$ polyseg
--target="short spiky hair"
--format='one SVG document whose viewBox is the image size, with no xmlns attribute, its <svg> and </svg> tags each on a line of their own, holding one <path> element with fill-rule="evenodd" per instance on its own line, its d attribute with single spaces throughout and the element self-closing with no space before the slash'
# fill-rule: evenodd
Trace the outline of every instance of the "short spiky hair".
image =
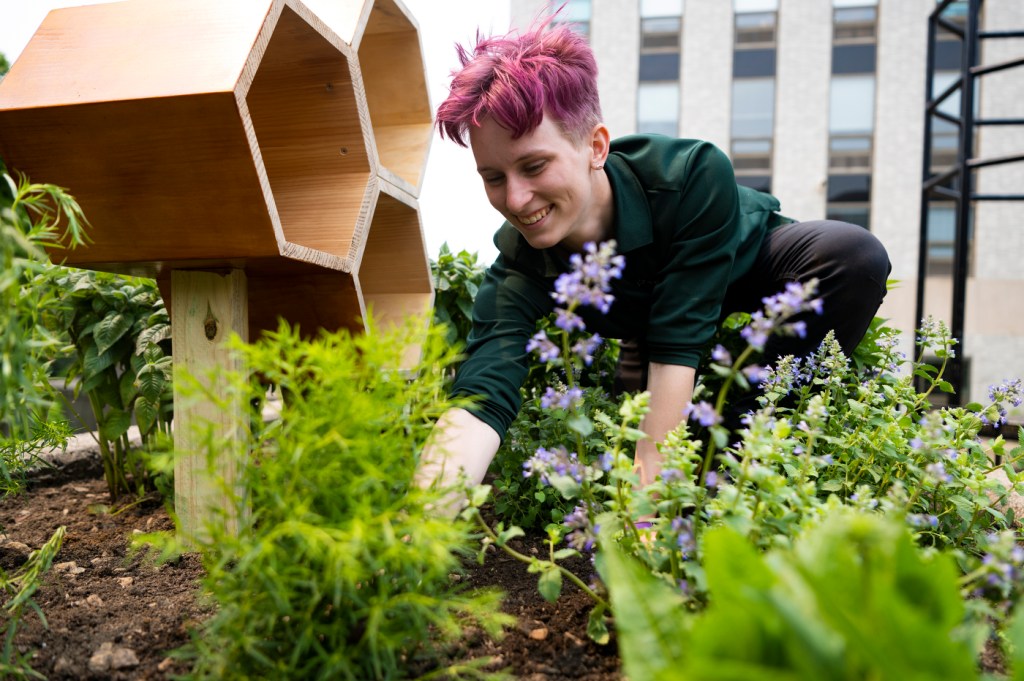
<svg viewBox="0 0 1024 681">
<path fill-rule="evenodd" d="M 597 89 L 597 64 L 592 50 L 584 39 L 564 24 L 552 25 L 552 16 L 522 34 L 510 33 L 504 36 L 484 38 L 478 33 L 476 45 L 471 52 L 461 45 L 456 45 L 461 68 L 453 72 L 449 96 L 437 109 L 437 122 L 442 138 L 446 136 L 461 146 L 467 146 L 467 136 L 470 126 L 477 126 L 488 115 L 518 138 L 537 128 L 546 114 L 557 120 L 564 134 L 579 145 L 593 127 L 602 120 Z"/>
</svg>

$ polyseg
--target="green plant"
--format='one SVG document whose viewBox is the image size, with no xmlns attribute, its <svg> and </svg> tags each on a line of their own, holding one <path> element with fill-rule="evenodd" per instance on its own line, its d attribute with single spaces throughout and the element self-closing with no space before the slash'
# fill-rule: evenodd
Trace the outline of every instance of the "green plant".
<svg viewBox="0 0 1024 681">
<path fill-rule="evenodd" d="M 133 450 L 127 435 L 133 419 L 138 425 L 143 449 L 152 446 L 159 437 L 169 435 L 173 410 L 171 340 L 170 320 L 154 280 L 72 269 L 64 269 L 53 274 L 53 287 L 64 292 L 64 303 L 54 321 L 56 328 L 68 337 L 75 352 L 65 371 L 66 381 L 73 382 L 75 393 L 84 392 L 87 396 L 98 426 L 98 439 L 108 488 L 112 501 L 131 490 L 130 475 L 139 492 L 151 486 L 143 455 Z"/>
<path fill-rule="evenodd" d="M 611 395 L 619 347 L 616 341 L 604 340 L 593 348 L 589 364 L 570 365 L 571 379 L 566 373 L 566 367 L 543 363 L 532 366 L 521 389 L 522 405 L 492 463 L 495 513 L 507 523 L 526 528 L 542 527 L 550 523 L 561 525 L 564 517 L 572 511 L 575 502 L 552 490 L 537 477 L 524 475 L 523 465 L 541 448 L 556 443 L 576 442 L 579 461 L 591 465 L 603 452 L 604 436 L 589 426 L 600 412 L 614 412 L 616 405 Z M 563 340 L 553 318 L 539 320 L 536 333 L 547 337 L 550 343 L 561 345 Z M 570 349 L 586 338 L 579 331 L 567 334 L 566 345 Z M 568 408 L 553 408 L 561 404 Z"/>
<path fill-rule="evenodd" d="M 220 371 L 214 379 L 217 384 L 247 399 L 262 397 L 265 387 L 250 380 L 252 374 L 277 386 L 285 397 L 278 420 L 251 429 L 240 449 L 249 452 L 239 466 L 239 487 L 223 485 L 224 508 L 243 520 L 238 534 L 225 531 L 222 517 L 215 517 L 195 540 L 206 567 L 205 587 L 218 609 L 194 639 L 194 678 L 239 679 L 402 679 L 414 660 L 428 657 L 435 642 L 457 637 L 468 620 L 494 634 L 509 620 L 496 612 L 496 593 L 464 593 L 450 576 L 460 570 L 459 554 L 469 550 L 468 528 L 433 511 L 448 490 L 421 490 L 412 483 L 419 451 L 437 417 L 452 404 L 436 399 L 446 368 L 457 356 L 436 328 L 424 339 L 414 322 L 402 329 L 353 337 L 344 332 L 306 341 L 286 326 L 253 345 L 234 343 L 246 366 L 245 375 Z M 423 363 L 412 373 L 400 370 L 402 351 L 412 340 L 423 340 Z M 230 455 L 240 448 L 209 439 L 209 460 Z M 453 679 L 481 672 L 471 665 L 447 670 Z M 185 380 L 182 391 L 203 390 L 198 382 Z"/>
<path fill-rule="evenodd" d="M 477 254 L 468 252 L 464 250 L 454 255 L 445 242 L 441 247 L 436 261 L 431 260 L 431 271 L 435 286 L 434 323 L 445 328 L 446 340 L 450 345 L 463 347 L 472 327 L 472 309 L 474 300 L 485 275 L 485 270 L 477 261 Z"/>
<path fill-rule="evenodd" d="M 703 539 L 704 564 L 711 595 L 710 606 L 698 615 L 685 615 L 681 596 L 616 547 L 610 535 L 599 563 L 610 593 L 625 671 L 632 678 L 710 680 L 783 679 L 815 681 L 822 679 L 978 679 L 970 631 L 962 628 L 964 609 L 957 587 L 957 568 L 949 556 L 921 550 L 900 520 L 836 507 L 798 536 L 791 547 L 760 553 L 738 532 L 723 526 L 711 529 Z"/>
<path fill-rule="evenodd" d="M 60 292 L 46 284 L 52 267 L 44 249 L 74 248 L 86 243 L 85 220 L 77 203 L 65 190 L 51 185 L 30 183 L 24 176 L 15 181 L 0 162 L 0 305 L 6 312 L 0 319 L 0 470 L 0 483 L 5 493 L 18 488 L 18 473 L 31 461 L 32 443 L 38 442 L 39 424 L 53 420 L 56 398 L 48 380 L 50 367 L 60 345 L 60 339 L 48 328 L 47 319 L 60 307 Z"/>
<path fill-rule="evenodd" d="M 0 589 L 4 596 L 3 648 L 0 657 L 0 678 L 29 678 L 46 679 L 42 675 L 32 670 L 26 657 L 20 655 L 14 645 L 15 636 L 26 611 L 31 610 L 39 617 L 44 627 L 47 625 L 45 617 L 32 597 L 40 585 L 43 576 L 50 568 L 54 559 L 61 549 L 65 534 L 65 528 L 61 526 L 41 548 L 31 553 L 28 559 L 16 573 L 9 575 L 0 570 Z"/>
</svg>

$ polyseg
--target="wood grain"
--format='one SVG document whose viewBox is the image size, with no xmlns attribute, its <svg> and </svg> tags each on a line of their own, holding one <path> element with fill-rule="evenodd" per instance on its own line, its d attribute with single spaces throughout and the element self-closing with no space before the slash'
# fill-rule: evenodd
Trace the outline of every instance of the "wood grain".
<svg viewBox="0 0 1024 681">
<path fill-rule="evenodd" d="M 234 270 L 225 275 L 209 272 L 177 270 L 172 274 L 175 387 L 174 398 L 174 439 L 177 456 L 175 466 L 175 504 L 179 533 L 187 540 L 202 535 L 207 522 L 223 522 L 227 531 L 236 532 L 240 522 L 234 497 L 242 497 L 242 491 L 237 487 L 239 466 L 245 465 L 248 453 L 244 448 L 248 406 L 244 395 L 233 393 L 227 383 L 208 374 L 217 368 L 240 372 L 244 369 L 239 358 L 225 348 L 224 341 L 234 332 L 247 341 L 248 335 L 246 276 L 241 270 Z M 202 387 L 201 394 L 189 397 L 183 387 L 183 371 L 195 378 Z"/>
</svg>

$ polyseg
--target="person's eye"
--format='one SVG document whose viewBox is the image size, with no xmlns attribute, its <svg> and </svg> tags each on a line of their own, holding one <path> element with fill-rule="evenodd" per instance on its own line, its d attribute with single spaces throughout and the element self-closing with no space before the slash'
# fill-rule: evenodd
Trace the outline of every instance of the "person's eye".
<svg viewBox="0 0 1024 681">
<path fill-rule="evenodd" d="M 503 176 L 493 175 L 495 176 L 483 176 L 482 178 L 485 184 L 489 186 L 497 186 L 501 184 L 504 178 Z"/>
<path fill-rule="evenodd" d="M 535 175 L 543 171 L 546 166 L 546 162 L 541 161 L 539 162 L 531 163 L 524 168 L 525 172 L 530 175 Z"/>
</svg>

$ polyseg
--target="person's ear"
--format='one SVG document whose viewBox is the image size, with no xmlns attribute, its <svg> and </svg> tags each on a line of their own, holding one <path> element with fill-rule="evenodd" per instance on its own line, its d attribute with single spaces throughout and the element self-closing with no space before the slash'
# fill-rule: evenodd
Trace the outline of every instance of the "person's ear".
<svg viewBox="0 0 1024 681">
<path fill-rule="evenodd" d="M 610 149 L 610 134 L 607 126 L 603 123 L 598 123 L 593 127 L 589 141 L 589 145 L 591 153 L 591 168 L 597 170 L 603 168 L 606 159 Z"/>
</svg>

